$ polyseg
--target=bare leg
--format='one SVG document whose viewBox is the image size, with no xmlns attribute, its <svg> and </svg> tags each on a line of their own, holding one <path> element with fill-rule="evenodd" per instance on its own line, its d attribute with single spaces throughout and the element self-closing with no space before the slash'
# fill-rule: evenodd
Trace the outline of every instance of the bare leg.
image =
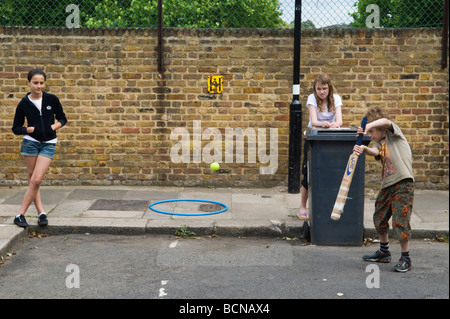
<svg viewBox="0 0 450 319">
<path fill-rule="evenodd" d="M 25 156 L 26 165 L 28 174 L 28 186 L 30 183 L 30 181 L 35 168 L 35 165 L 37 160 L 37 156 Z M 38 214 L 45 211 L 44 210 L 43 205 L 41 199 L 40 190 L 38 190 L 34 199 L 34 203 Z"/>
<path fill-rule="evenodd" d="M 380 234 L 379 237 L 380 242 L 385 243 L 387 243 L 389 241 L 388 234 Z"/>
<path fill-rule="evenodd" d="M 299 218 L 303 220 L 309 219 L 308 218 L 306 207 L 307 202 L 308 198 L 308 190 L 303 186 L 301 186 L 301 190 L 300 199 L 301 200 L 300 205 L 300 211 L 298 215 Z"/>
<path fill-rule="evenodd" d="M 44 211 L 39 190 L 40 185 L 51 163 L 52 159 L 42 156 L 38 156 L 36 157 L 26 157 L 26 161 L 28 173 L 28 177 L 29 183 L 27 191 L 25 194 L 23 201 L 18 214 L 25 214 L 30 204 L 34 201 L 37 210 L 43 212 Z M 33 166 L 33 161 L 34 163 L 34 169 Z"/>
<path fill-rule="evenodd" d="M 401 252 L 408 252 L 409 250 L 409 240 L 407 239 L 403 239 L 405 240 L 400 240 Z"/>
</svg>

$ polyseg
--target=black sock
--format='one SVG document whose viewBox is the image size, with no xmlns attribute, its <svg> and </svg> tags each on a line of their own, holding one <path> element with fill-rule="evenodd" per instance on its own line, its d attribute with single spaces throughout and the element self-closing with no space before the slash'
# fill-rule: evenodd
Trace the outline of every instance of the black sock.
<svg viewBox="0 0 450 319">
<path fill-rule="evenodd" d="M 388 253 L 389 251 L 389 242 L 384 243 L 380 242 L 380 251 L 384 253 Z"/>
<path fill-rule="evenodd" d="M 410 260 L 410 258 L 409 251 L 405 252 L 403 252 L 402 251 L 401 256 L 404 257 L 408 260 Z"/>
</svg>

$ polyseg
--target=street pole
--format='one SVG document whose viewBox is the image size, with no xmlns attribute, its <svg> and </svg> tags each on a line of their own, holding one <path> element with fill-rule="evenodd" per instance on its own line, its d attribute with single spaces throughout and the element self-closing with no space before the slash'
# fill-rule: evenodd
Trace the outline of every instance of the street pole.
<svg viewBox="0 0 450 319">
<path fill-rule="evenodd" d="M 443 23 L 441 47 L 442 48 L 441 57 L 441 66 L 443 70 L 447 67 L 447 58 L 448 38 L 448 33 L 449 27 L 448 22 L 449 18 L 449 14 L 448 9 L 449 11 L 449 5 L 448 0 L 445 0 L 444 5 L 444 16 Z"/>
<path fill-rule="evenodd" d="M 290 105 L 289 130 L 289 159 L 288 182 L 288 193 L 295 194 L 300 193 L 301 151 L 302 117 L 302 106 L 299 98 L 300 92 L 300 56 L 301 34 L 301 0 L 295 0 L 294 50 L 293 71 L 293 99 Z"/>
<path fill-rule="evenodd" d="M 157 30 L 158 36 L 158 44 L 157 48 L 158 52 L 157 62 L 158 66 L 157 66 L 159 74 L 159 77 L 162 78 L 164 73 L 163 60 L 163 19 L 162 4 L 163 0 L 158 0 L 157 9 L 158 7 L 158 32 Z"/>
</svg>

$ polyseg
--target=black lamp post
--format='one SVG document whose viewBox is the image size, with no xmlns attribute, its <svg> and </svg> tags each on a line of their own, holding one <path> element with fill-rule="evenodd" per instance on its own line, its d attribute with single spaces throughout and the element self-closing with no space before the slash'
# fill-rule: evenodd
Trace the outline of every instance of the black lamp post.
<svg viewBox="0 0 450 319">
<path fill-rule="evenodd" d="M 288 182 L 288 193 L 295 194 L 300 192 L 301 153 L 302 116 L 302 106 L 299 98 L 300 92 L 300 82 L 299 78 L 300 68 L 300 56 L 301 34 L 301 0 L 295 0 L 294 50 L 293 73 L 293 99 L 290 105 L 289 132 L 289 159 Z"/>
</svg>

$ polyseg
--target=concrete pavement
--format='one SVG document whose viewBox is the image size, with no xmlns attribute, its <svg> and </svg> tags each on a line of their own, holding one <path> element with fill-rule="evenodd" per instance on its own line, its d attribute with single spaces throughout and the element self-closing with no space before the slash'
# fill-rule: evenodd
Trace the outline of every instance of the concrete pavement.
<svg viewBox="0 0 450 319">
<path fill-rule="evenodd" d="M 36 211 L 32 203 L 26 214 L 29 226 L 26 230 L 13 225 L 13 219 L 19 209 L 27 187 L 0 187 L 0 256 L 7 253 L 8 249 L 14 241 L 24 237 L 28 231 L 36 231 L 48 234 L 79 233 L 134 234 L 168 234 L 173 235 L 177 232 L 192 232 L 199 236 L 216 234 L 220 236 L 268 236 L 301 237 L 303 224 L 296 216 L 299 209 L 300 194 L 288 194 L 286 188 L 256 189 L 226 188 L 211 189 L 207 188 L 118 186 L 42 186 L 41 191 L 44 207 L 48 215 L 49 224 L 45 229 L 37 226 Z M 416 190 L 411 224 L 414 238 L 432 238 L 438 235 L 449 235 L 449 191 Z M 177 214 L 206 214 L 202 216 L 189 216 L 161 214 L 150 210 L 148 206 L 153 202 L 168 199 L 197 199 L 217 201 L 228 206 L 228 210 L 218 214 L 208 214 L 224 207 L 202 202 L 174 202 L 159 204 L 154 207 L 159 210 Z M 364 208 L 364 236 L 375 237 L 372 217 L 375 199 L 366 197 Z"/>
</svg>

